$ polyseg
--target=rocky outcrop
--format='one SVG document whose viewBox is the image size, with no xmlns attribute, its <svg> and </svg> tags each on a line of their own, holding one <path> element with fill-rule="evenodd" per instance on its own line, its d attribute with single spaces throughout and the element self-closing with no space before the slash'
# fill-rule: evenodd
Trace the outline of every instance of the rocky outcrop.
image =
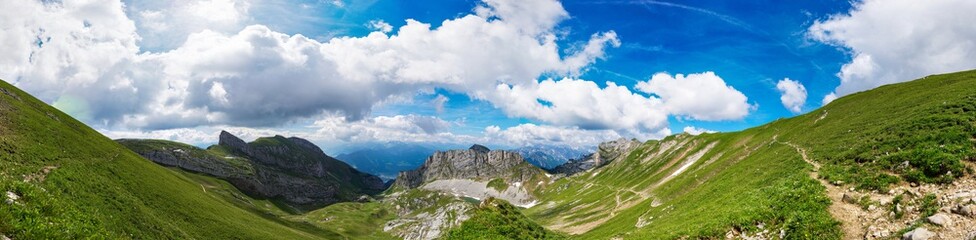
<svg viewBox="0 0 976 240">
<path fill-rule="evenodd" d="M 621 158 L 625 158 L 632 151 L 642 144 L 635 139 L 630 139 L 620 138 L 620 139 L 599 144 L 597 151 L 580 159 L 570 160 L 570 161 L 551 170 L 550 172 L 560 174 L 571 175 L 591 169 L 599 167 Z"/>
<path fill-rule="evenodd" d="M 156 140 L 131 140 L 123 139 L 117 141 L 144 157 L 162 165 L 175 167 L 194 172 L 210 175 L 227 181 L 246 194 L 262 198 L 277 198 L 299 207 L 319 207 L 338 202 L 355 201 L 363 195 L 377 194 L 388 186 L 378 177 L 357 171 L 343 162 L 330 157 L 309 141 L 299 138 L 285 138 L 281 136 L 260 139 L 250 144 L 227 132 L 222 131 L 219 137 L 219 143 L 205 150 L 188 145 L 172 142 Z"/>
<path fill-rule="evenodd" d="M 416 188 L 424 183 L 436 180 L 457 179 L 482 180 L 486 181 L 500 177 L 508 182 L 520 182 L 528 180 L 536 174 L 539 174 L 541 170 L 527 163 L 518 152 L 499 150 L 492 150 L 480 145 L 475 145 L 466 150 L 453 150 L 437 152 L 430 156 L 420 168 L 400 173 L 395 181 L 393 186 L 407 189 Z"/>
</svg>

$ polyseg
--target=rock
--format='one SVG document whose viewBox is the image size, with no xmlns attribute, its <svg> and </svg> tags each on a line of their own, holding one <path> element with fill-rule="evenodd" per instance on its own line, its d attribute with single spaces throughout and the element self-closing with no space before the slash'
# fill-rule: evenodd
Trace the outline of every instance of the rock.
<svg viewBox="0 0 976 240">
<path fill-rule="evenodd" d="M 972 231 L 966 234 L 964 239 L 976 239 L 976 231 Z"/>
<path fill-rule="evenodd" d="M 873 211 L 877 209 L 877 206 L 873 204 L 872 204 L 868 206 L 868 211 Z"/>
<path fill-rule="evenodd" d="M 14 202 L 20 198 L 20 196 L 13 192 L 7 191 L 5 195 L 6 195 L 6 200 L 5 198 L 4 203 L 10 205 L 16 203 Z"/>
<path fill-rule="evenodd" d="M 963 216 L 970 217 L 976 217 L 976 205 L 972 204 L 963 205 L 961 204 L 956 206 L 956 207 L 952 209 L 952 212 Z"/>
<path fill-rule="evenodd" d="M 468 149 L 460 150 L 439 151 L 428 157 L 424 164 L 417 169 L 408 171 L 400 172 L 393 184 L 394 188 L 412 189 L 436 180 L 460 179 L 487 180 L 501 178 L 509 182 L 526 182 L 537 174 L 545 174 L 542 170 L 526 162 L 519 152 L 502 150 L 488 150 L 485 146 L 475 145 Z"/>
<path fill-rule="evenodd" d="M 913 230 L 904 234 L 902 237 L 903 240 L 924 240 L 929 239 L 935 236 L 935 234 L 931 232 L 924 228 L 919 227 Z"/>
<path fill-rule="evenodd" d="M 933 224 L 940 226 L 940 227 L 944 227 L 952 225 L 952 221 L 950 217 L 947 215 L 943 213 L 937 213 L 927 218 L 927 221 Z"/>
<path fill-rule="evenodd" d="M 856 197 L 855 197 L 851 194 L 848 193 L 844 193 L 842 197 L 842 201 L 846 203 L 854 204 L 858 202 Z"/>
<path fill-rule="evenodd" d="M 318 208 L 338 202 L 357 201 L 358 195 L 378 193 L 386 188 L 384 182 L 378 177 L 356 170 L 347 164 L 329 156 L 311 142 L 300 138 L 278 136 L 262 138 L 263 144 L 248 143 L 228 132 L 220 131 L 218 146 L 227 152 L 229 156 L 219 156 L 191 146 L 146 147 L 140 140 L 121 139 L 117 141 L 147 159 L 161 165 L 176 167 L 190 171 L 205 174 L 225 180 L 247 195 L 263 198 L 277 198 L 294 205 L 309 208 Z M 343 195 L 343 189 L 357 195 Z"/>
<path fill-rule="evenodd" d="M 485 146 L 477 144 L 473 144 L 469 149 L 481 153 L 486 153 L 490 152 L 490 149 Z"/>
<path fill-rule="evenodd" d="M 0 240 L 11 240 L 10 238 L 5 235 L 0 235 Z"/>
<path fill-rule="evenodd" d="M 21 197 L 19 195 L 13 192 L 7 191 L 6 194 L 6 198 L 9 199 L 16 201 Z"/>
<path fill-rule="evenodd" d="M 596 152 L 585 156 L 579 159 L 573 159 L 551 170 L 551 172 L 560 174 L 571 175 L 582 172 L 605 165 L 619 158 L 626 157 L 630 152 L 641 144 L 640 142 L 633 139 L 620 138 L 620 139 L 599 144 Z"/>
</svg>

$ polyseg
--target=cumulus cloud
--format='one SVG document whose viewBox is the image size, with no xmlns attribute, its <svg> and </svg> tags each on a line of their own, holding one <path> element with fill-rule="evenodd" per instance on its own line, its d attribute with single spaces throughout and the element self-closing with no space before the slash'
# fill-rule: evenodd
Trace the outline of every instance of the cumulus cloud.
<svg viewBox="0 0 976 240">
<path fill-rule="evenodd" d="M 569 78 L 557 81 L 547 79 L 537 84 L 512 86 L 506 85 L 499 85 L 497 89 L 497 95 L 491 100 L 505 112 L 512 116 L 523 116 L 562 126 L 578 126 L 584 129 L 636 129 L 650 132 L 665 127 L 667 123 L 667 113 L 662 110 L 661 101 L 655 98 L 648 98 L 632 92 L 624 86 L 618 86 L 612 82 L 607 82 L 607 86 L 603 88 L 599 87 L 594 82 Z"/>
<path fill-rule="evenodd" d="M 666 73 L 658 73 L 653 75 L 649 81 L 638 82 L 636 89 L 642 92 L 659 96 L 663 102 L 664 108 L 668 113 L 697 120 L 713 121 L 722 120 L 735 120 L 742 119 L 757 106 L 749 104 L 746 96 L 731 86 L 727 85 L 724 80 L 713 72 L 705 72 L 685 75 L 679 73 L 673 76 Z"/>
<path fill-rule="evenodd" d="M 233 126 L 260 129 L 314 120 L 315 138 L 348 141 L 372 141 L 414 139 L 449 142 L 473 137 L 447 132 L 451 123 L 436 118 L 412 115 L 371 117 L 369 112 L 378 104 L 438 89 L 467 95 L 474 100 L 487 101 L 510 116 L 540 121 L 546 125 L 523 125 L 487 133 L 510 142 L 527 142 L 542 139 L 580 143 L 592 143 L 619 137 L 656 138 L 668 133 L 667 116 L 676 115 L 699 120 L 731 120 L 743 118 L 752 108 L 745 96 L 711 72 L 683 75 L 658 74 L 635 88 L 645 95 L 608 81 L 603 87 L 578 77 L 588 66 L 605 57 L 605 48 L 621 45 L 614 31 L 593 33 L 588 40 L 565 48 L 558 46 L 557 24 L 570 17 L 558 1 L 484 0 L 472 13 L 443 21 L 437 26 L 409 19 L 395 33 L 392 26 L 379 20 L 368 24 L 378 30 L 362 37 L 339 37 L 323 41 L 281 33 L 261 24 L 250 24 L 248 0 L 181 1 L 157 3 L 165 6 L 127 6 L 117 1 L 59 1 L 15 1 L 6 5 L 10 10 L 0 12 L 0 43 L 9 50 L 0 57 L 0 76 L 42 99 L 79 113 L 83 121 L 124 137 L 140 133 L 152 136 L 194 135 L 184 130 L 216 126 Z M 434 100 L 435 109 L 442 109 L 447 97 Z M 539 80 L 542 75 L 558 79 Z"/>
<path fill-rule="evenodd" d="M 670 134 L 669 129 L 662 129 L 656 132 L 643 135 L 621 134 L 616 131 L 608 130 L 588 130 L 575 127 L 561 127 L 531 124 L 521 124 L 519 125 L 503 129 L 497 126 L 490 126 L 485 128 L 485 137 L 487 142 L 499 145 L 510 146 L 547 145 L 559 144 L 577 147 L 586 146 L 588 147 L 595 146 L 602 142 L 618 139 L 622 137 L 630 138 L 651 139 L 661 138 Z"/>
<path fill-rule="evenodd" d="M 431 99 L 431 103 L 434 107 L 435 111 L 439 114 L 444 112 L 444 106 L 450 99 L 444 95 L 438 94 L 432 101 Z"/>
<path fill-rule="evenodd" d="M 696 127 L 692 126 L 686 126 L 685 128 L 684 126 L 683 132 L 693 135 L 699 135 L 703 133 L 715 133 L 716 131 Z"/>
<path fill-rule="evenodd" d="M 371 20 L 367 25 L 367 27 L 371 29 L 371 30 L 378 31 L 385 33 L 391 32 L 393 30 L 393 26 L 386 22 L 382 20 Z"/>
<path fill-rule="evenodd" d="M 808 30 L 808 36 L 815 40 L 847 49 L 852 57 L 851 62 L 845 64 L 837 75 L 842 83 L 823 99 L 825 104 L 838 97 L 886 84 L 908 81 L 932 74 L 950 72 L 976 68 L 976 29 L 971 24 L 976 21 L 976 16 L 971 11 L 976 8 L 976 2 L 965 0 L 945 0 L 923 1 L 901 0 L 863 0 L 855 3 L 850 12 L 833 15 L 824 20 L 815 22 Z"/>
<path fill-rule="evenodd" d="M 19 1 L 11 7 L 25 11 L 5 11 L 3 42 L 13 46 L 10 57 L 3 58 L 5 78 L 51 102 L 65 95 L 76 95 L 94 107 L 91 122 L 133 128 L 157 129 L 217 124 L 252 126 L 272 126 L 324 114 L 338 113 L 353 121 L 366 117 L 374 104 L 438 87 L 467 94 L 476 99 L 489 99 L 497 84 L 534 85 L 539 76 L 546 73 L 567 74 L 578 72 L 585 64 L 603 56 L 603 45 L 615 45 L 616 37 L 612 32 L 595 34 L 584 49 L 561 56 L 553 27 L 568 15 L 556 1 L 487 1 L 471 14 L 444 21 L 439 28 L 410 19 L 394 36 L 377 31 L 363 37 L 339 37 L 323 43 L 303 36 L 279 33 L 261 25 L 250 25 L 233 34 L 206 29 L 188 34 L 183 44 L 170 51 L 139 54 L 139 35 L 132 21 L 125 16 L 121 2 L 107 1 L 90 3 Z M 247 1 L 214 0 L 197 2 L 202 5 L 191 9 L 142 12 L 145 28 L 165 29 L 169 26 L 185 26 L 177 22 L 150 22 L 154 20 L 178 18 L 173 14 L 191 14 L 211 17 L 210 21 L 236 23 L 247 10 Z M 206 10 L 222 7 L 239 11 L 225 15 L 206 14 Z"/>
<path fill-rule="evenodd" d="M 178 47 L 191 34 L 206 30 L 227 33 L 237 32 L 246 24 L 251 22 L 249 15 L 251 5 L 250 0 L 174 0 L 170 1 L 134 2 L 124 5 L 130 17 L 136 24 L 141 47 L 151 49 L 168 49 Z M 96 2 L 94 4 L 104 4 Z"/>
<path fill-rule="evenodd" d="M 780 92 L 781 96 L 780 99 L 784 107 L 785 107 L 795 114 L 801 112 L 802 108 L 806 101 L 807 97 L 807 92 L 804 86 L 800 82 L 786 78 L 785 78 L 776 83 L 776 89 Z"/>
<path fill-rule="evenodd" d="M 397 115 L 395 116 L 380 116 L 368 118 L 357 121 L 347 121 L 343 116 L 331 116 L 314 122 L 313 127 L 317 128 L 313 139 L 325 141 L 364 142 L 387 141 L 411 141 L 434 142 L 449 142 L 459 140 L 461 137 L 447 131 L 454 123 L 430 116 L 408 115 Z"/>
</svg>

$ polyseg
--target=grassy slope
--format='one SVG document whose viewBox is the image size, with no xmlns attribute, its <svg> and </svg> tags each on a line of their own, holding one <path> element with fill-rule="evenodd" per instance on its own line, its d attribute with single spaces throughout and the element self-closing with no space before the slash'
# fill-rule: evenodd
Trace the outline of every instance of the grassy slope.
<svg viewBox="0 0 976 240">
<path fill-rule="evenodd" d="M 287 147 L 290 151 L 286 154 L 279 154 L 271 152 L 274 157 L 285 162 L 297 162 L 320 161 L 324 164 L 324 168 L 328 170 L 328 175 L 325 179 L 335 184 L 338 188 L 340 197 L 347 200 L 352 201 L 365 194 L 372 195 L 381 192 L 380 190 L 370 190 L 362 180 L 362 179 L 370 174 L 361 172 L 346 163 L 328 156 L 323 159 L 319 154 L 303 147 L 282 136 L 275 136 L 273 137 L 261 137 L 252 142 L 248 143 L 251 147 L 259 148 L 280 146 L 279 147 Z M 306 164 L 311 165 L 311 163 Z"/>
<path fill-rule="evenodd" d="M 594 172 L 559 180 L 543 192 L 544 203 L 526 211 L 530 217 L 550 227 L 565 231 L 582 232 L 580 239 L 608 238 L 615 236 L 638 238 L 720 237 L 733 228 L 747 232 L 756 231 L 756 224 L 762 222 L 767 228 L 784 229 L 787 238 L 816 238 L 835 239 L 840 237 L 837 224 L 826 211 L 829 201 L 823 194 L 824 188 L 806 175 L 811 169 L 788 142 L 808 150 L 814 160 L 822 163 L 821 174 L 830 180 L 839 180 L 861 189 L 884 189 L 890 184 L 901 181 L 948 182 L 961 174 L 971 172 L 960 162 L 976 158 L 976 70 L 928 77 L 922 80 L 886 86 L 841 98 L 823 108 L 807 114 L 739 132 L 671 137 L 658 141 L 650 141 L 636 150 L 624 161 L 615 162 Z M 699 153 L 701 157 L 682 173 L 662 184 L 663 180 Z"/>
<path fill-rule="evenodd" d="M 224 180 L 202 174 L 190 172 L 176 168 L 167 168 L 172 171 L 180 174 L 190 179 L 204 187 L 208 193 L 232 203 L 236 206 L 296 228 L 319 228 L 341 234 L 344 238 L 357 239 L 394 239 L 394 237 L 383 231 L 384 224 L 396 215 L 389 210 L 389 205 L 378 202 L 369 202 L 365 203 L 351 202 L 338 203 L 319 209 L 307 212 L 281 201 L 273 199 L 260 199 L 249 196 Z M 117 140 L 124 145 L 133 150 L 158 149 L 188 149 L 191 156 L 200 157 L 207 157 L 220 161 L 240 161 L 250 168 L 250 163 L 246 160 L 239 158 L 222 158 L 231 154 L 219 145 L 212 146 L 205 150 L 181 143 L 163 140 Z"/>
<path fill-rule="evenodd" d="M 470 212 L 471 217 L 459 226 L 452 229 L 441 237 L 445 239 L 498 239 L 502 240 L 507 239 L 563 239 L 564 237 L 554 233 L 544 228 L 526 217 L 514 206 L 502 200 L 491 198 L 487 198 L 481 205 Z"/>
<path fill-rule="evenodd" d="M 0 204 L 0 232 L 15 239 L 73 238 L 87 236 L 100 236 L 110 238 L 191 238 L 214 239 L 242 238 L 261 239 L 277 238 L 296 239 L 342 237 L 335 233 L 315 228 L 307 228 L 303 231 L 288 227 L 283 223 L 239 208 L 228 202 L 202 191 L 201 184 L 144 159 L 79 122 L 6 83 L 0 80 L 0 177 L 0 190 L 13 192 L 21 196 L 15 205 Z M 24 176 L 34 179 L 24 183 Z M 38 176 L 45 176 L 42 182 Z M 43 168 L 49 169 L 45 175 Z"/>
</svg>

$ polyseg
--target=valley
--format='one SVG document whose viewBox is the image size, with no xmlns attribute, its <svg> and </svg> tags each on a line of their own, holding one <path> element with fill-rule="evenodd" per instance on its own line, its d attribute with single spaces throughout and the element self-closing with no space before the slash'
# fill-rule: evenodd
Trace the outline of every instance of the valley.
<svg viewBox="0 0 976 240">
<path fill-rule="evenodd" d="M 644 142 L 622 139 L 601 144 L 591 153 L 546 171 L 530 163 L 518 151 L 494 150 L 476 144 L 467 149 L 435 151 L 416 169 L 401 172 L 387 185 L 379 177 L 359 170 L 330 156 L 309 141 L 296 137 L 270 136 L 246 142 L 226 131 L 218 134 L 219 143 L 205 149 L 166 140 L 121 139 L 112 140 L 7 83 L 0 83 L 0 184 L 8 203 L 0 204 L 0 233 L 11 239 L 74 238 L 129 238 L 364 239 L 702 239 L 729 238 L 762 239 L 883 239 L 929 235 L 945 239 L 973 239 L 976 235 L 976 179 L 973 171 L 976 152 L 976 70 L 932 76 L 846 96 L 809 113 L 736 132 L 681 134 Z"/>
</svg>

